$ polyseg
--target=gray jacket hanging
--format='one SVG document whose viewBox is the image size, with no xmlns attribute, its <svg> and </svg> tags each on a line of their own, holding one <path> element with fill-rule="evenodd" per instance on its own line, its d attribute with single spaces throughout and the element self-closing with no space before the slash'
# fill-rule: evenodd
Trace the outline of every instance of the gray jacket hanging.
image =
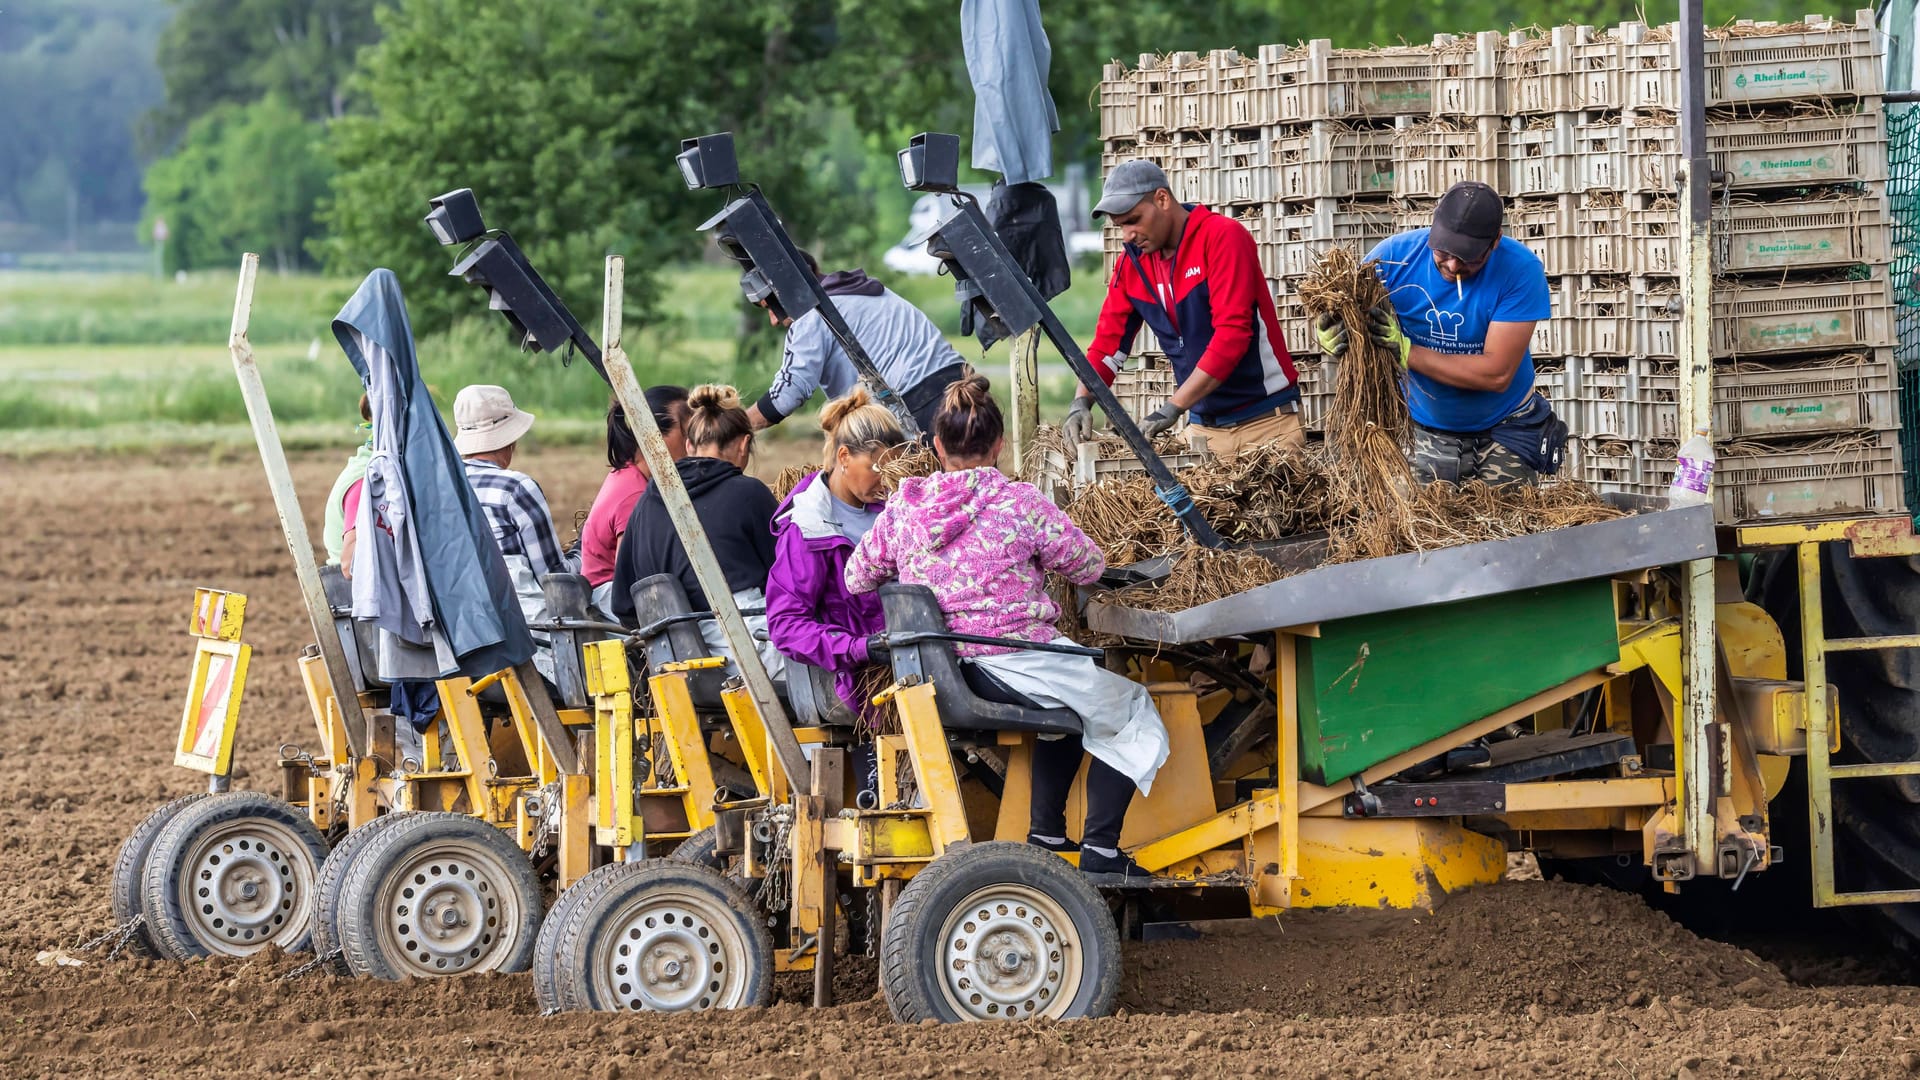
<svg viewBox="0 0 1920 1080">
<path fill-rule="evenodd" d="M 961 7 L 962 44 L 969 76 L 975 95 L 972 165 L 979 170 L 1001 173 L 1011 186 L 1052 176 L 1051 135 L 1060 128 L 1057 111 L 1048 89 L 1051 49 L 1042 25 L 1038 0 L 963 0 Z"/>
<path fill-rule="evenodd" d="M 414 669 L 392 672 L 388 677 L 477 677 L 528 661 L 534 648 L 492 530 L 468 483 L 450 435 L 420 375 L 405 305 L 396 276 L 388 269 L 372 271 L 332 323 L 335 336 L 367 388 L 374 421 L 374 450 L 361 507 L 364 524 L 378 512 L 382 527 L 361 526 L 354 576 L 354 617 L 371 619 L 383 633 L 382 656 L 409 655 Z"/>
</svg>

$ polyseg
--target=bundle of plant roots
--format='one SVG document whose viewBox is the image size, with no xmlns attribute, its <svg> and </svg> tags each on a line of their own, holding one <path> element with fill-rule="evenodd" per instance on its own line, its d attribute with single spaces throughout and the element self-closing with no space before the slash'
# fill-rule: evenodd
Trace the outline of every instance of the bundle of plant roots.
<svg viewBox="0 0 1920 1080">
<path fill-rule="evenodd" d="M 1403 387 L 1403 370 L 1396 355 L 1374 343 L 1369 333 L 1369 312 L 1388 301 L 1387 292 L 1371 264 L 1361 262 L 1348 250 L 1337 246 L 1324 254 L 1299 291 L 1314 319 L 1330 314 L 1345 325 L 1349 349 L 1337 362 L 1333 402 L 1325 422 L 1328 446 L 1338 466 L 1332 474 L 1333 497 L 1340 512 L 1333 531 L 1348 534 L 1333 543 L 1336 550 L 1349 550 L 1356 559 L 1392 554 L 1412 544 L 1414 478 L 1407 463 L 1412 427 Z"/>
</svg>

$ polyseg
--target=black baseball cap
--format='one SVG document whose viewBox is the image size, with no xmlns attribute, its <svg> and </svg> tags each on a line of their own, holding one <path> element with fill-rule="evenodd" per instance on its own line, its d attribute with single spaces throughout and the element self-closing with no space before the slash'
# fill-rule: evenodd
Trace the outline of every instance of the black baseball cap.
<svg viewBox="0 0 1920 1080">
<path fill-rule="evenodd" d="M 1478 262 L 1500 240 L 1504 209 L 1501 197 L 1490 185 L 1476 181 L 1463 181 L 1452 186 L 1437 204 L 1430 233 L 1430 247 L 1470 262 Z"/>
</svg>

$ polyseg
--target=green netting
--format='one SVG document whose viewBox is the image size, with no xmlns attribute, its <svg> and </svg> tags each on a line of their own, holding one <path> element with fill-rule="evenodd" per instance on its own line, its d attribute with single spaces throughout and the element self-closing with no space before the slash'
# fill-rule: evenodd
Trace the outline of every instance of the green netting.
<svg viewBox="0 0 1920 1080">
<path fill-rule="evenodd" d="M 1898 379 L 1904 483 L 1907 504 L 1920 525 L 1920 295 L 1915 288 L 1915 275 L 1920 272 L 1920 106 L 1889 105 L 1887 127 L 1890 172 L 1887 190 L 1895 255 L 1891 270 L 1895 307 L 1895 355 Z"/>
</svg>

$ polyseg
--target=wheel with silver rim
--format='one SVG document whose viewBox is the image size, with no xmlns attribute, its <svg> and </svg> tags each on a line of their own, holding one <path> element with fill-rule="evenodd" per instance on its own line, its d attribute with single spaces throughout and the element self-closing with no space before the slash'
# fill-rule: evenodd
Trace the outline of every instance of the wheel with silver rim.
<svg viewBox="0 0 1920 1080">
<path fill-rule="evenodd" d="M 124 927 L 143 913 L 145 869 L 151 852 L 160 833 L 175 816 L 189 805 L 207 798 L 207 793 L 202 792 L 175 799 L 157 808 L 138 824 L 128 836 L 117 855 L 110 882 L 110 907 L 115 927 Z M 130 956 L 151 957 L 159 955 L 143 919 L 139 926 L 132 928 L 124 947 Z"/>
<path fill-rule="evenodd" d="M 767 1004 L 772 990 L 773 946 L 764 918 L 742 888 L 713 870 L 671 858 L 603 867 L 579 881 L 557 903 L 542 934 L 535 966 L 536 991 L 545 1010 L 649 1011 L 668 1012 L 739 1008 Z"/>
<path fill-rule="evenodd" d="M 447 976 L 484 971 L 518 972 L 528 966 L 543 910 L 538 882 L 524 853 L 501 830 L 476 818 L 455 813 L 424 812 L 393 815 L 355 854 L 341 878 L 334 928 L 345 961 L 352 973 L 386 979 Z"/>
<path fill-rule="evenodd" d="M 315 905 L 315 884 L 328 850 L 323 837 L 299 808 L 258 792 L 232 792 L 209 796 L 183 807 L 157 835 L 144 869 L 142 908 L 153 944 L 163 956 L 181 960 L 212 955 L 247 956 L 274 945 L 290 953 L 308 948 Z"/>
<path fill-rule="evenodd" d="M 1105 901 L 1078 870 L 1054 854 L 1025 844 L 989 843 L 967 846 L 936 859 L 906 884 L 887 919 L 882 938 L 883 990 L 893 1017 L 907 1023 L 932 1018 L 945 1022 L 1044 1018 L 1057 1019 L 1107 1015 L 1117 994 L 1121 972 L 1119 934 Z"/>
</svg>

